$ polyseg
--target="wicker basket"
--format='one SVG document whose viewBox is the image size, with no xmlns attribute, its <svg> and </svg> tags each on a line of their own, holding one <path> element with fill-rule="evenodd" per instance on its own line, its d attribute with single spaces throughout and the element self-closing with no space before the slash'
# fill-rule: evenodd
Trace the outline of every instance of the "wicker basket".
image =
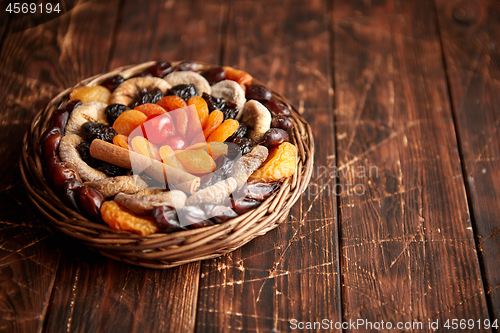
<svg viewBox="0 0 500 333">
<path fill-rule="evenodd" d="M 46 216 L 53 226 L 63 233 L 78 240 L 87 246 L 96 250 L 110 258 L 131 264 L 152 268 L 167 268 L 177 266 L 185 263 L 217 257 L 237 249 L 259 235 L 265 234 L 287 218 L 290 209 L 305 189 L 311 177 L 314 155 L 314 145 L 310 127 L 285 98 L 273 92 L 274 97 L 288 105 L 292 111 L 292 118 L 295 125 L 290 140 L 298 147 L 299 159 L 296 174 L 285 180 L 279 191 L 268 198 L 257 208 L 221 224 L 171 233 L 158 233 L 147 236 L 142 236 L 113 230 L 104 224 L 91 221 L 65 206 L 48 185 L 44 178 L 41 160 L 36 151 L 40 136 L 47 127 L 51 116 L 58 107 L 67 100 L 70 92 L 74 88 L 69 88 L 50 101 L 46 108 L 38 112 L 24 138 L 21 160 L 21 170 L 22 178 L 30 198 L 36 207 Z M 139 74 L 155 62 L 147 62 L 139 65 L 123 67 L 102 75 L 98 75 L 80 82 L 77 86 L 98 84 L 108 77 L 119 74 L 126 78 Z M 200 63 L 201 67 L 214 66 Z"/>
</svg>

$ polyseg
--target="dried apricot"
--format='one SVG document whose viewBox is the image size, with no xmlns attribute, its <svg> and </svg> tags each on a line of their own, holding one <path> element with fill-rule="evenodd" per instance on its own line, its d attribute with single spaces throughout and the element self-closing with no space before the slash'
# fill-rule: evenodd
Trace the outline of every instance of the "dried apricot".
<svg viewBox="0 0 500 333">
<path fill-rule="evenodd" d="M 208 118 L 209 115 L 209 111 L 208 106 L 205 100 L 201 97 L 197 96 L 193 96 L 188 100 L 187 104 L 189 105 L 193 105 L 197 108 L 196 109 L 201 126 L 203 127 Z"/>
<path fill-rule="evenodd" d="M 173 95 L 169 95 L 171 96 L 166 96 L 159 100 L 157 104 L 167 110 L 170 114 L 174 120 L 176 127 L 176 131 L 180 136 L 184 137 L 188 128 L 189 118 L 185 108 L 187 105 L 185 101 L 180 97 Z"/>
<path fill-rule="evenodd" d="M 218 110 L 215 110 L 211 113 L 210 113 L 209 117 L 204 127 L 203 126 L 203 131 L 205 138 L 207 138 L 222 124 L 224 117 L 224 116 L 222 112 Z"/>
<path fill-rule="evenodd" d="M 100 209 L 102 218 L 112 229 L 127 231 L 145 236 L 155 233 L 158 229 L 150 217 L 140 216 L 135 215 L 121 206 L 113 200 L 109 201 L 106 201 L 102 204 Z"/>
<path fill-rule="evenodd" d="M 225 121 L 213 131 L 211 135 L 207 138 L 207 142 L 217 141 L 218 142 L 223 142 L 228 138 L 237 130 L 239 126 L 239 122 L 236 120 L 232 119 L 228 119 Z"/>
<path fill-rule="evenodd" d="M 74 89 L 70 94 L 70 100 L 79 100 L 83 103 L 92 102 L 99 102 L 109 104 L 109 100 L 112 93 L 104 86 L 97 85 L 95 86 L 84 86 Z"/>
<path fill-rule="evenodd" d="M 164 163 L 175 168 L 177 168 L 181 170 L 186 171 L 186 170 L 176 157 L 176 156 L 174 151 L 170 146 L 166 145 L 161 147 L 160 146 L 159 153 L 163 162 Z"/>
<path fill-rule="evenodd" d="M 134 110 L 124 111 L 114 122 L 113 127 L 117 133 L 125 136 L 129 136 L 132 131 L 136 128 L 141 125 L 146 121 L 147 117 L 145 114 L 140 111 Z"/>
<path fill-rule="evenodd" d="M 175 153 L 176 157 L 182 164 L 188 172 L 196 174 L 205 174 L 214 171 L 216 166 L 214 161 L 212 157 L 204 150 L 183 150 Z"/>
<path fill-rule="evenodd" d="M 288 142 L 283 142 L 277 147 L 270 150 L 269 155 L 267 159 L 260 168 L 253 173 L 248 180 L 248 182 L 255 181 L 259 181 L 270 182 L 291 176 L 295 173 L 297 164 L 297 148 L 292 144 Z"/>
<path fill-rule="evenodd" d="M 162 114 L 167 113 L 167 112 L 164 108 L 159 105 L 150 103 L 146 103 L 135 107 L 134 110 L 137 110 L 143 112 L 146 116 L 150 117 L 151 115 Z"/>
<path fill-rule="evenodd" d="M 123 148 L 130 150 L 131 148 L 128 143 L 128 139 L 126 136 L 119 134 L 113 138 L 113 144 L 114 144 Z"/>
<path fill-rule="evenodd" d="M 186 148 L 186 150 L 197 150 L 202 149 L 204 150 L 215 160 L 222 155 L 227 155 L 228 153 L 228 146 L 226 143 L 220 142 L 215 142 L 215 141 L 208 144 L 206 143 L 198 143 Z"/>
<path fill-rule="evenodd" d="M 236 81 L 244 90 L 246 85 L 251 83 L 253 79 L 251 75 L 244 71 L 235 69 L 231 67 L 227 66 L 223 66 L 223 68 L 226 73 L 226 79 L 234 81 Z"/>
<path fill-rule="evenodd" d="M 134 151 L 147 157 L 154 158 L 152 159 L 160 160 L 160 155 L 156 146 L 145 138 L 140 136 L 136 136 L 132 139 L 130 144 L 133 150 Z"/>
<path fill-rule="evenodd" d="M 169 95 L 171 96 L 166 96 L 160 99 L 156 104 L 163 108 L 167 111 L 172 111 L 187 106 L 186 102 L 180 97 L 173 95 Z"/>
</svg>

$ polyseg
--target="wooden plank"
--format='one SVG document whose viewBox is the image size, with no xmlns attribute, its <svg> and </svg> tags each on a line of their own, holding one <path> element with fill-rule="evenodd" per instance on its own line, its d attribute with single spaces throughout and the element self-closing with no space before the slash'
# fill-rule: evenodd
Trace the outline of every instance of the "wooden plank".
<svg viewBox="0 0 500 333">
<path fill-rule="evenodd" d="M 0 308 L 0 330 L 12 332 L 41 331 L 59 261 L 60 251 L 57 240 L 30 203 L 22 186 L 17 166 L 23 136 L 29 125 L 34 114 L 60 90 L 102 70 L 102 62 L 106 57 L 109 48 L 107 32 L 111 32 L 114 23 L 116 2 L 112 1 L 104 5 L 84 1 L 68 15 L 26 31 L 7 33 L 0 55 L 0 84 L 4 90 L 0 97 L 0 112 L 2 119 L 0 126 L 0 153 L 2 157 L 0 188 L 2 211 L 0 222 L 0 247 L 1 287 L 2 300 Z M 73 39 L 96 47 L 81 48 L 71 43 Z"/>
<path fill-rule="evenodd" d="M 373 322 L 422 322 L 422 329 L 415 325 L 409 331 L 430 331 L 429 322 L 439 320 L 440 331 L 447 319 L 488 319 L 488 314 L 467 203 L 452 115 L 448 99 L 446 81 L 432 1 L 410 1 L 404 2 L 335 0 L 334 5 L 334 65 L 336 97 L 337 154 L 341 185 L 351 184 L 351 191 L 346 190 L 340 195 L 343 288 L 342 292 L 344 321 L 361 319 Z"/>
<path fill-rule="evenodd" d="M 302 110 L 313 129 L 316 140 L 316 166 L 311 185 L 292 210 L 289 219 L 276 229 L 254 240 L 243 247 L 221 258 L 203 262 L 200 284 L 199 304 L 196 329 L 200 332 L 228 332 L 242 329 L 246 331 L 289 331 L 291 326 L 290 320 L 315 321 L 327 318 L 336 321 L 341 319 L 339 270 L 338 265 L 336 203 L 332 190 L 335 180 L 328 176 L 335 164 L 334 151 L 331 78 L 329 51 L 329 34 L 327 16 L 327 1 L 279 1 L 269 0 L 256 5 L 251 1 L 230 2 L 227 36 L 225 43 L 224 63 L 247 71 L 270 87 L 290 98 L 294 104 Z"/>
<path fill-rule="evenodd" d="M 500 135 L 499 131 L 500 123 L 500 46 L 497 42 L 500 38 L 500 6 L 498 2 L 485 0 L 465 2 L 461 1 L 445 1 L 437 0 L 436 5 L 439 25 L 447 69 L 451 99 L 455 116 L 460 147 L 469 193 L 470 206 L 473 212 L 473 222 L 479 254 L 482 261 L 487 294 L 494 317 L 500 318 L 500 272 L 498 268 L 498 259 L 500 255 L 500 205 Z"/>
<path fill-rule="evenodd" d="M 91 254 L 87 251 L 77 248 L 61 258 L 61 266 L 56 282 L 45 330 L 49 332 L 59 331 L 70 327 L 68 331 L 123 331 L 142 332 L 146 331 L 163 332 L 188 332 L 194 330 L 200 268 L 200 263 L 193 263 L 166 270 L 154 270 L 126 265 Z M 157 59 L 162 60 L 199 59 L 214 63 L 218 62 L 220 54 L 218 33 L 222 23 L 221 17 L 225 11 L 220 1 L 183 1 L 171 6 L 170 2 L 152 1 L 146 6 L 141 2 L 131 0 L 124 2 L 121 9 L 115 36 L 114 47 L 109 59 L 110 68 Z M 196 25 L 204 28 L 195 30 Z M 216 47 L 212 49 L 208 48 L 209 44 Z M 184 36 L 176 39 L 172 36 Z"/>
</svg>

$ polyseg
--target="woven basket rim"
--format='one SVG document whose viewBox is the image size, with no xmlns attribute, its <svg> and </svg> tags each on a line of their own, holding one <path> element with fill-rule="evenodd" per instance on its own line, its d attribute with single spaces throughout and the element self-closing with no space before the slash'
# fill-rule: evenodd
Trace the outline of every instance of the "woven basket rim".
<svg viewBox="0 0 500 333">
<path fill-rule="evenodd" d="M 74 88 L 84 85 L 97 85 L 108 77 L 119 74 L 126 78 L 137 75 L 156 62 L 149 61 L 139 64 L 120 67 L 109 72 L 96 75 L 81 81 L 72 87 L 66 89 L 53 98 L 45 107 L 37 113 L 24 137 L 20 162 L 21 176 L 29 197 L 37 209 L 47 218 L 51 225 L 64 234 L 78 240 L 85 245 L 112 259 L 139 266 L 158 269 L 172 267 L 195 261 L 214 258 L 237 249 L 256 237 L 264 234 L 273 229 L 288 216 L 289 210 L 306 188 L 311 177 L 314 159 L 314 142 L 310 126 L 287 99 L 272 89 L 273 97 L 286 104 L 291 110 L 294 127 L 290 138 L 297 148 L 299 153 L 296 173 L 285 180 L 279 191 L 270 196 L 257 208 L 221 224 L 171 233 L 157 233 L 147 236 L 142 236 L 114 230 L 105 224 L 91 221 L 78 213 L 65 206 L 48 185 L 44 178 L 42 164 L 36 148 L 40 136 L 46 128 L 53 112 L 65 102 Z M 194 61 L 201 69 L 217 66 L 207 63 Z M 252 83 L 263 83 L 253 78 Z M 184 61 L 178 61 L 171 64 L 174 66 Z"/>
</svg>

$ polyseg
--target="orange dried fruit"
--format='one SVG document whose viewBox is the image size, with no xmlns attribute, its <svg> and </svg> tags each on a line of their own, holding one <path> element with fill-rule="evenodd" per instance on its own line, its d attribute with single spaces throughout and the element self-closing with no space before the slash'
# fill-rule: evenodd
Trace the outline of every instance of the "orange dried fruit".
<svg viewBox="0 0 500 333">
<path fill-rule="evenodd" d="M 112 200 L 103 202 L 100 209 L 102 218 L 113 230 L 126 231 L 145 236 L 155 233 L 158 229 L 150 217 L 141 216 L 137 216 L 118 204 L 116 201 Z"/>
<path fill-rule="evenodd" d="M 180 97 L 173 95 L 169 95 L 171 96 L 166 96 L 160 99 L 156 104 L 163 108 L 167 111 L 172 111 L 187 106 L 186 102 Z"/>
<path fill-rule="evenodd" d="M 113 127 L 117 133 L 125 136 L 129 136 L 132 131 L 136 128 L 141 125 L 146 121 L 147 117 L 145 114 L 140 111 L 134 110 L 128 110 L 121 113 L 119 117 L 114 121 Z"/>
<path fill-rule="evenodd" d="M 226 79 L 231 80 L 236 82 L 241 85 L 243 89 L 246 89 L 246 85 L 251 83 L 253 79 L 251 75 L 244 71 L 235 69 L 231 67 L 227 66 L 223 66 L 224 71 L 225 69 L 226 75 Z"/>
<path fill-rule="evenodd" d="M 200 149 L 201 150 L 187 150 L 177 151 L 175 154 L 177 159 L 181 162 L 184 167 L 189 173 L 200 174 L 205 174 L 214 171 L 216 166 L 214 161 L 212 157 L 204 150 Z"/>
<path fill-rule="evenodd" d="M 134 110 L 137 110 L 143 112 L 148 118 L 152 115 L 161 114 L 167 113 L 167 112 L 164 108 L 159 105 L 150 103 L 146 103 L 135 107 Z"/>
<path fill-rule="evenodd" d="M 91 102 L 99 102 L 103 103 L 108 104 L 110 99 L 111 93 L 106 87 L 98 85 L 94 86 L 84 86 L 74 89 L 70 94 L 70 100 L 80 100 L 84 103 Z"/>
<path fill-rule="evenodd" d="M 126 136 L 119 134 L 113 138 L 113 144 L 114 144 L 120 147 L 130 150 L 131 148 L 128 143 L 128 139 Z"/>
<path fill-rule="evenodd" d="M 160 155 L 156 146 L 145 138 L 140 136 L 135 136 L 131 141 L 132 150 L 147 157 L 152 158 L 158 160 L 160 160 Z"/>
<path fill-rule="evenodd" d="M 186 102 L 181 98 L 177 96 L 172 95 L 170 96 L 166 96 L 160 99 L 157 104 L 162 107 L 167 111 L 168 111 L 174 120 L 176 127 L 176 131 L 180 136 L 185 137 L 188 126 L 189 120 L 188 114 L 185 109 L 181 109 L 187 106 Z"/>
<path fill-rule="evenodd" d="M 208 106 L 205 100 L 201 97 L 197 96 L 193 96 L 188 100 L 187 104 L 190 105 L 194 105 L 196 108 L 197 114 L 200 121 L 201 126 L 203 127 L 207 120 L 209 115 L 209 111 Z"/>
<path fill-rule="evenodd" d="M 160 146 L 159 153 L 161 158 L 163 162 L 164 163 L 170 166 L 181 170 L 186 171 L 184 167 L 177 158 L 175 152 L 170 146 L 166 145 L 161 147 Z"/>
<path fill-rule="evenodd" d="M 218 110 L 214 110 L 210 114 L 206 123 L 204 127 L 203 126 L 203 131 L 205 138 L 208 138 L 216 129 L 218 127 L 222 124 L 224 117 L 223 113 L 222 112 Z"/>
<path fill-rule="evenodd" d="M 186 148 L 186 150 L 197 150 L 201 149 L 204 150 L 215 160 L 222 155 L 227 155 L 228 151 L 228 145 L 222 142 L 217 142 L 213 141 L 215 142 L 210 142 L 209 144 L 205 143 L 198 143 Z"/>
<path fill-rule="evenodd" d="M 277 147 L 270 150 L 269 155 L 267 159 L 260 168 L 253 173 L 248 180 L 248 182 L 255 181 L 259 181 L 270 182 L 291 176 L 295 173 L 297 165 L 297 148 L 292 144 L 288 142 L 283 142 Z"/>
<path fill-rule="evenodd" d="M 232 119 L 228 119 L 225 121 L 213 131 L 207 139 L 207 142 L 211 142 L 214 141 L 219 142 L 223 142 L 228 138 L 237 130 L 239 126 L 239 122 L 236 120 Z"/>
</svg>

